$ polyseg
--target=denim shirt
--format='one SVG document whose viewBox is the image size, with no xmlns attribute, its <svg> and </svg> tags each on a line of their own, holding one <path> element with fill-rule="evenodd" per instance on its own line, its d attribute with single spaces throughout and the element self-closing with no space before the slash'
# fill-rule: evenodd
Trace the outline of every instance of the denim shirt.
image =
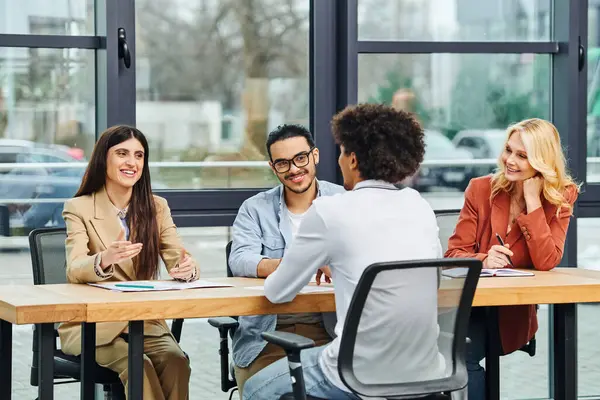
<svg viewBox="0 0 600 400">
<path fill-rule="evenodd" d="M 232 228 L 232 246 L 229 260 L 229 264 L 234 276 L 251 277 L 257 277 L 257 265 L 264 258 L 282 258 L 285 250 L 292 241 L 292 232 L 289 220 L 285 217 L 287 210 L 284 197 L 283 184 L 274 188 L 256 195 L 246 200 L 240 208 Z M 239 326 L 233 337 L 233 360 L 238 367 L 245 368 L 253 362 L 266 345 L 266 341 L 262 339 L 261 333 L 275 330 L 277 322 L 277 315 L 265 315 L 261 316 L 245 316 L 239 317 Z M 318 185 L 318 196 L 327 196 L 344 192 L 343 187 L 324 181 L 315 181 Z M 334 338 L 334 329 L 336 321 L 335 313 L 323 314 L 325 327 L 329 334 Z"/>
</svg>

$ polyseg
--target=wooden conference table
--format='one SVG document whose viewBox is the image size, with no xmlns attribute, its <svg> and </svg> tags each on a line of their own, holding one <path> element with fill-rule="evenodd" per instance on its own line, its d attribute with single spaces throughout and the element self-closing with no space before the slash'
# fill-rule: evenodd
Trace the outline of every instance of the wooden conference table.
<svg viewBox="0 0 600 400">
<path fill-rule="evenodd" d="M 263 285 L 264 280 L 244 278 L 219 278 L 210 280 L 231 284 L 235 287 L 161 292 L 118 293 L 83 285 L 67 284 L 35 286 L 31 285 L 0 286 L 0 384 L 0 399 L 11 399 L 12 324 L 40 324 L 39 379 L 39 400 L 53 399 L 53 359 L 54 323 L 69 321 L 82 322 L 82 398 L 94 398 L 94 385 L 91 376 L 95 359 L 95 323 L 129 320 L 129 356 L 130 398 L 140 398 L 142 386 L 143 321 L 151 319 L 202 318 L 222 316 L 335 311 L 334 292 L 301 294 L 291 303 L 271 304 L 261 291 L 246 288 Z M 577 363 L 576 303 L 600 302 L 600 272 L 571 268 L 558 268 L 549 272 L 536 271 L 534 277 L 503 278 L 497 277 L 480 279 L 474 301 L 474 306 L 494 307 L 503 305 L 554 304 L 554 399 L 576 399 L 577 387 Z M 498 398 L 497 387 L 492 390 L 491 398 Z M 442 281 L 442 290 L 453 281 Z"/>
</svg>

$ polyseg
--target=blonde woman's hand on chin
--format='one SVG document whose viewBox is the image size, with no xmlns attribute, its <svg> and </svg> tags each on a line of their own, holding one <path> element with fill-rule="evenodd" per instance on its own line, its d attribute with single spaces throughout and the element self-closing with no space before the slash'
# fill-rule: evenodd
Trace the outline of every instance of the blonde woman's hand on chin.
<svg viewBox="0 0 600 400">
<path fill-rule="evenodd" d="M 500 269 L 510 265 L 508 257 L 513 256 L 513 252 L 509 249 L 509 245 L 507 244 L 504 246 L 498 245 L 494 245 L 488 252 L 488 257 L 484 260 L 483 265 L 484 268 L 493 269 Z"/>
<path fill-rule="evenodd" d="M 530 213 L 540 207 L 541 207 L 541 198 L 540 198 L 543 188 L 543 178 L 539 176 L 534 176 L 534 177 L 527 179 L 523 182 L 523 192 L 526 203 L 527 213 Z"/>
</svg>

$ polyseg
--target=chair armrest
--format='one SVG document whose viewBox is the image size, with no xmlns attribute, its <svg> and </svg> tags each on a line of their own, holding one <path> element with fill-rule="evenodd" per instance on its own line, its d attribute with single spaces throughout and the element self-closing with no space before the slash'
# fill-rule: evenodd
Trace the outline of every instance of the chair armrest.
<svg viewBox="0 0 600 400">
<path fill-rule="evenodd" d="M 519 350 L 524 352 L 528 354 L 530 357 L 534 357 L 536 353 L 536 341 L 535 334 L 530 341 L 526 344 L 522 346 Z"/>
<path fill-rule="evenodd" d="M 208 323 L 219 330 L 220 342 L 219 347 L 220 363 L 221 385 L 221 390 L 224 392 L 228 392 L 229 390 L 237 385 L 235 377 L 230 377 L 229 364 L 229 356 L 228 335 L 229 331 L 234 331 L 239 325 L 238 321 L 230 317 L 220 317 L 216 318 L 212 318 L 208 319 Z"/>
<path fill-rule="evenodd" d="M 268 342 L 282 347 L 286 353 L 291 380 L 293 393 L 295 399 L 307 399 L 304 377 L 300 354 L 303 349 L 311 348 L 315 346 L 315 342 L 310 339 L 293 333 L 275 331 L 271 332 L 262 332 L 262 337 Z"/>
<path fill-rule="evenodd" d="M 228 317 L 219 317 L 217 318 L 212 318 L 208 319 L 208 323 L 212 326 L 219 329 L 223 328 L 228 330 L 233 328 L 237 328 L 239 324 L 234 318 Z"/>
<path fill-rule="evenodd" d="M 260 335 L 268 342 L 279 346 L 283 348 L 286 352 L 298 352 L 304 349 L 311 348 L 315 346 L 315 342 L 310 339 L 293 333 L 285 332 L 274 331 L 272 332 L 264 332 Z"/>
</svg>

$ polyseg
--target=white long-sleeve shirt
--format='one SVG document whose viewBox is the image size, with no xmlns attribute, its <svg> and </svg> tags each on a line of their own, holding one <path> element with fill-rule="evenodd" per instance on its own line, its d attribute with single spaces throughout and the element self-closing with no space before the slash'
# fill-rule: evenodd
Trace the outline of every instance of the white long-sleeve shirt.
<svg viewBox="0 0 600 400">
<path fill-rule="evenodd" d="M 415 190 L 408 188 L 399 190 L 391 184 L 379 181 L 362 181 L 350 192 L 316 199 L 304 218 L 294 241 L 285 254 L 279 267 L 265 280 L 265 295 L 273 303 L 291 302 L 321 266 L 328 265 L 332 272 L 338 321 L 335 330 L 337 336 L 321 355 L 320 365 L 328 379 L 342 390 L 348 390 L 340 380 L 337 370 L 337 360 L 342 333 L 348 308 L 358 282 L 364 270 L 370 265 L 377 262 L 440 258 L 442 254 L 435 215 L 429 204 Z M 359 379 L 371 382 L 385 382 L 387 375 L 392 382 L 397 382 L 399 376 L 405 377 L 405 381 L 419 380 L 428 377 L 439 377 L 444 363 L 437 347 L 437 276 L 435 268 L 386 272 L 376 279 L 373 287 L 384 292 L 370 294 L 362 314 L 355 354 L 355 363 Z M 360 376 L 360 365 L 368 376 Z"/>
</svg>

